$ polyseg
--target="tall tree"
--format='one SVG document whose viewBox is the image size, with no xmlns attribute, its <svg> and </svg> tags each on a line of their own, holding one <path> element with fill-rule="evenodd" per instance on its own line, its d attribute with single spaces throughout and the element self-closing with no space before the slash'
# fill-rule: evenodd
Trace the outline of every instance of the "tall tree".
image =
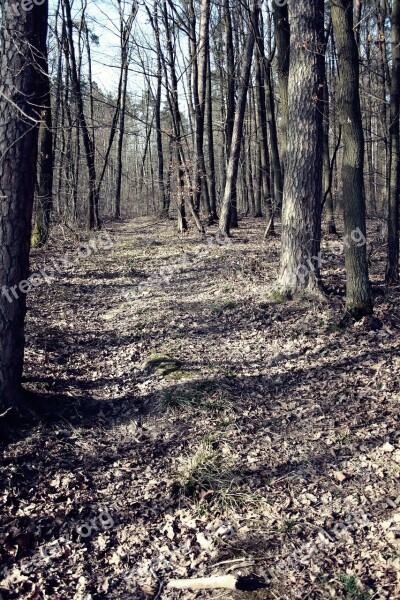
<svg viewBox="0 0 400 600">
<path fill-rule="evenodd" d="M 400 183 L 400 171 L 399 166 L 400 152 L 399 137 L 400 133 L 399 124 L 400 96 L 400 0 L 393 0 L 391 20 L 392 64 L 390 99 L 390 124 L 389 133 L 390 155 L 389 196 L 388 225 L 388 253 L 387 258 L 386 281 L 392 283 L 398 280 L 399 274 L 399 205 Z"/>
<path fill-rule="evenodd" d="M 76 56 L 73 37 L 73 21 L 72 21 L 70 0 L 63 0 L 63 4 L 65 11 L 67 39 L 68 43 L 67 48 L 67 53 L 70 63 L 71 76 L 73 88 L 78 110 L 78 117 L 84 145 L 86 161 L 88 170 L 89 188 L 88 225 L 91 230 L 100 227 L 99 208 L 99 197 L 96 182 L 95 148 L 93 135 L 91 136 L 87 120 L 85 115 L 83 97 Z"/>
<path fill-rule="evenodd" d="M 247 37 L 245 44 L 244 52 L 239 80 L 239 91 L 234 118 L 232 138 L 229 155 L 226 180 L 219 224 L 219 230 L 226 235 L 230 234 L 231 216 L 232 212 L 236 207 L 236 193 L 243 128 L 246 105 L 252 62 L 255 39 L 255 27 L 257 11 L 259 11 L 258 3 L 254 0 L 251 0 L 250 13 Z"/>
<path fill-rule="evenodd" d="M 346 311 L 356 318 L 372 313 L 372 300 L 368 277 L 368 264 L 365 244 L 358 244 L 353 241 L 354 231 L 359 230 L 365 237 L 366 233 L 366 218 L 363 175 L 364 163 L 364 140 L 361 114 L 359 88 L 359 70 L 358 49 L 353 29 L 353 0 L 331 0 L 331 11 L 333 27 L 338 58 L 339 80 L 339 95 L 338 104 L 344 147 L 342 165 L 342 185 L 345 239 L 349 242 L 345 245 L 346 284 Z"/>
<path fill-rule="evenodd" d="M 137 2 L 133 0 L 130 13 L 125 23 L 123 7 L 120 0 L 118 0 L 119 11 L 120 15 L 120 45 L 121 67 L 118 94 L 117 117 L 119 121 L 117 149 L 117 175 L 115 199 L 115 216 L 118 220 L 121 215 L 121 194 L 123 166 L 123 146 L 125 130 L 125 117 L 129 66 L 130 52 L 130 46 L 129 41 L 133 24 L 137 11 Z M 112 134 L 116 130 L 112 128 Z"/>
<path fill-rule="evenodd" d="M 207 72 L 209 49 L 210 0 L 201 0 L 200 29 L 199 39 L 197 51 L 193 61 L 196 65 L 196 75 L 194 89 L 194 106 L 196 127 L 195 130 L 195 177 L 194 206 L 198 209 L 202 192 L 204 201 L 208 214 L 209 224 L 213 221 L 209 195 L 206 169 L 204 155 L 204 136 Z"/>
<path fill-rule="evenodd" d="M 271 199 L 271 190 L 270 167 L 267 126 L 264 60 L 265 62 L 264 38 L 263 23 L 260 11 L 256 11 L 255 21 L 256 49 L 255 56 L 256 100 L 259 146 L 260 172 L 262 184 L 262 195 L 265 203 L 266 215 L 268 225 L 269 233 L 274 233 L 274 223 Z"/>
<path fill-rule="evenodd" d="M 290 63 L 288 87 L 288 123 L 283 201 L 280 269 L 278 285 L 282 293 L 289 296 L 304 289 L 315 290 L 318 286 L 319 264 L 316 258 L 319 252 L 322 193 L 322 122 L 323 106 L 322 102 L 324 70 L 323 42 L 324 28 L 324 0 L 316 0 L 311 3 L 307 0 L 298 0 L 289 4 L 290 38 Z"/>
<path fill-rule="evenodd" d="M 273 2 L 273 13 L 276 45 L 278 53 L 277 60 L 277 70 L 279 86 L 279 92 L 281 104 L 281 164 L 284 170 L 286 155 L 286 147 L 288 123 L 288 89 L 290 56 L 290 29 L 287 3 L 281 0 Z"/>
<path fill-rule="evenodd" d="M 4 413 L 10 409 L 19 411 L 25 403 L 21 385 L 24 351 L 24 323 L 26 308 L 26 293 L 30 286 L 27 281 L 29 274 L 29 258 L 32 212 L 36 179 L 36 164 L 38 152 L 38 124 L 41 120 L 40 109 L 43 99 L 40 88 L 41 62 L 46 54 L 48 0 L 39 6 L 35 5 L 31 11 L 15 11 L 14 0 L 4 0 L 0 36 L 0 199 L 1 203 L 0 240 L 1 265 L 0 272 L 0 412 Z"/>
<path fill-rule="evenodd" d="M 45 46 L 43 54 L 37 57 L 38 67 L 38 104 L 40 111 L 39 139 L 36 194 L 36 201 L 35 220 L 32 238 L 32 245 L 37 247 L 46 243 L 48 239 L 49 233 L 51 212 L 53 203 L 52 191 L 53 183 L 53 149 L 52 118 L 50 84 L 48 68 L 48 62 L 47 47 Z"/>
</svg>

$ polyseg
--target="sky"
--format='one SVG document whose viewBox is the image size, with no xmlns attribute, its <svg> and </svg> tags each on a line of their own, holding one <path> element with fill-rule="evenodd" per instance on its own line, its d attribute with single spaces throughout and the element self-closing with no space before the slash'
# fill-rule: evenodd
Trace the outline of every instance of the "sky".
<svg viewBox="0 0 400 600">
<path fill-rule="evenodd" d="M 103 91 L 112 93 L 116 91 L 118 86 L 120 63 L 119 36 L 119 17 L 117 0 L 88 0 L 86 15 L 89 26 L 93 33 L 99 37 L 99 45 L 91 44 L 92 64 L 92 73 L 93 79 Z M 151 32 L 146 12 L 143 6 L 138 9 L 133 28 L 133 39 L 137 40 L 150 41 Z M 135 67 L 132 63 L 129 77 L 128 90 L 132 95 L 140 97 L 145 86 L 142 75 L 135 74 Z M 73 0 L 71 13 L 73 20 L 79 20 L 81 12 L 81 0 Z M 125 1 L 125 14 L 129 13 L 131 4 Z M 54 14 L 56 0 L 52 0 Z M 86 61 L 83 68 L 88 67 Z"/>
</svg>

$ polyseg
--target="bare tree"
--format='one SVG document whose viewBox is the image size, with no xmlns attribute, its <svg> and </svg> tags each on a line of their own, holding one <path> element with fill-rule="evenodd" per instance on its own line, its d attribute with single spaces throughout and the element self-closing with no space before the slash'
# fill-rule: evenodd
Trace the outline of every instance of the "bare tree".
<svg viewBox="0 0 400 600">
<path fill-rule="evenodd" d="M 257 11 L 259 10 L 258 5 L 255 0 L 251 0 L 250 13 L 247 37 L 245 44 L 243 59 L 239 80 L 239 91 L 235 113 L 232 136 L 232 141 L 230 147 L 226 181 L 219 223 L 219 229 L 223 233 L 229 236 L 232 207 L 236 207 L 236 191 L 244 120 L 246 105 L 252 62 L 255 39 L 255 22 Z"/>
<path fill-rule="evenodd" d="M 393 0 L 391 20 L 392 62 L 391 84 L 390 95 L 390 118 L 389 139 L 390 145 L 389 186 L 388 236 L 388 250 L 386 276 L 386 282 L 391 283 L 397 281 L 399 276 L 399 209 L 400 175 L 399 162 L 400 156 L 399 133 L 400 135 L 399 122 L 400 98 L 400 0 Z"/>
</svg>

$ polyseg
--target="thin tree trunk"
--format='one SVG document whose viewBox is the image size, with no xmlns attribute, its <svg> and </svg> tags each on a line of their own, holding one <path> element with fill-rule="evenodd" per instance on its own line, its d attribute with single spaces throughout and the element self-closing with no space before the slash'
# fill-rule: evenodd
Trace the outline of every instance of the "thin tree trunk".
<svg viewBox="0 0 400 600">
<path fill-rule="evenodd" d="M 264 36 L 262 21 L 260 23 L 260 11 L 256 11 L 255 31 L 256 39 L 256 55 L 255 59 L 256 69 L 256 104 L 258 128 L 259 150 L 259 157 L 261 170 L 262 184 L 262 193 L 265 204 L 266 219 L 269 224 L 269 235 L 274 233 L 273 215 L 271 204 L 271 199 L 270 162 L 269 158 L 267 124 L 266 105 L 264 74 L 264 63 L 265 57 L 263 40 Z"/>
<path fill-rule="evenodd" d="M 399 137 L 400 132 L 399 128 L 400 92 L 400 0 L 393 0 L 393 5 L 391 19 L 392 63 L 390 107 L 390 126 L 389 130 L 390 140 L 390 167 L 389 190 L 388 231 L 388 249 L 386 275 L 386 279 L 387 283 L 392 283 L 398 281 L 399 275 L 399 205 L 400 179 L 399 160 L 400 156 Z"/>
<path fill-rule="evenodd" d="M 89 229 L 100 228 L 100 222 L 98 218 L 98 209 L 99 199 L 97 194 L 95 161 L 94 150 L 94 143 L 91 138 L 86 118 L 84 112 L 83 98 L 79 79 L 73 39 L 73 26 L 71 14 L 70 0 L 63 0 L 65 10 L 68 45 L 68 53 L 70 61 L 72 82 L 78 110 L 78 117 L 83 139 L 88 170 L 89 184 L 89 194 L 88 223 Z"/>
<path fill-rule="evenodd" d="M 209 194 L 210 194 L 211 216 L 213 220 L 217 220 L 217 204 L 216 189 L 215 166 L 214 138 L 213 123 L 212 89 L 212 78 L 210 56 L 210 52 L 208 48 L 207 88 L 206 97 L 206 123 L 207 131 L 208 153 L 208 170 L 207 170 Z"/>
<path fill-rule="evenodd" d="M 41 118 L 38 137 L 39 139 L 36 194 L 36 205 L 35 220 L 32 237 L 32 247 L 38 247 L 43 245 L 48 241 L 51 212 L 53 203 L 52 198 L 53 176 L 53 145 L 50 82 L 48 72 L 48 68 L 47 47 L 46 54 L 38 57 L 38 62 L 40 70 L 38 76 L 38 85 L 40 89 L 38 100 L 40 108 L 40 114 Z"/>
<path fill-rule="evenodd" d="M 235 116 L 227 170 L 227 175 L 221 212 L 219 223 L 219 230 L 226 235 L 230 235 L 230 227 L 232 206 L 236 201 L 236 189 L 240 154 L 242 139 L 244 117 L 245 115 L 247 95 L 249 84 L 255 38 L 255 23 L 256 13 L 259 9 L 254 0 L 252 0 L 250 10 L 250 20 L 247 38 L 245 44 L 243 60 L 238 84 L 239 90 Z"/>
<path fill-rule="evenodd" d="M 286 153 L 288 120 L 288 89 L 290 56 L 290 30 L 287 4 L 281 5 L 281 3 L 273 2 L 273 16 L 274 20 L 276 45 L 278 53 L 277 58 L 277 69 L 281 107 L 281 129 L 280 154 L 281 160 L 282 180 L 286 163 Z"/>
</svg>

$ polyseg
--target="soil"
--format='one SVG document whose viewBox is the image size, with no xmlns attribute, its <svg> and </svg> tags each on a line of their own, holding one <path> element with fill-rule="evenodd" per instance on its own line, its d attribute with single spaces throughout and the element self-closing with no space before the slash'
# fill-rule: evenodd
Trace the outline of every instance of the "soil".
<svg viewBox="0 0 400 600">
<path fill-rule="evenodd" d="M 265 576 L 267 588 L 257 592 L 158 590 L 160 598 L 277 598 L 281 599 L 400 598 L 400 356 L 399 286 L 386 290 L 383 283 L 385 248 L 379 241 L 375 222 L 371 222 L 368 251 L 375 301 L 374 317 L 357 322 L 343 318 L 345 279 L 340 237 L 324 235 L 322 245 L 324 294 L 284 300 L 273 286 L 279 264 L 279 235 L 263 241 L 264 221 L 244 218 L 230 240 L 216 236 L 217 226 L 208 228 L 204 240 L 193 230 L 179 237 L 174 222 L 145 218 L 106 225 L 102 233 L 82 236 L 57 227 L 47 248 L 32 253 L 32 272 L 52 264 L 54 257 L 68 257 L 68 263 L 28 295 L 25 388 L 31 393 L 40 415 L 33 423 L 23 422 L 2 445 L 0 553 L 0 594 L 4 599 L 146 599 L 144 586 L 181 578 L 228 574 Z"/>
</svg>

